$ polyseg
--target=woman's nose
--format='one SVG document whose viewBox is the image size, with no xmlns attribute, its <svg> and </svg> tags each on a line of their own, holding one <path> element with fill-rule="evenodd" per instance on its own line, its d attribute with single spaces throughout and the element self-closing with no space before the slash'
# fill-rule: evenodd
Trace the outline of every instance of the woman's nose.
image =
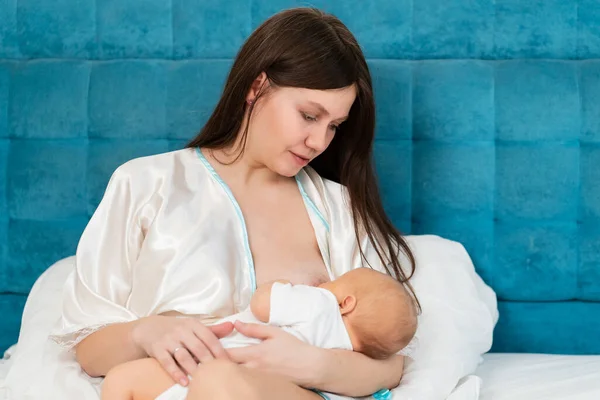
<svg viewBox="0 0 600 400">
<path fill-rule="evenodd" d="M 329 144 L 330 140 L 329 135 L 328 128 L 324 129 L 320 128 L 314 128 L 310 133 L 307 138 L 305 142 L 306 146 L 318 153 L 322 152 L 326 149 Z"/>
</svg>

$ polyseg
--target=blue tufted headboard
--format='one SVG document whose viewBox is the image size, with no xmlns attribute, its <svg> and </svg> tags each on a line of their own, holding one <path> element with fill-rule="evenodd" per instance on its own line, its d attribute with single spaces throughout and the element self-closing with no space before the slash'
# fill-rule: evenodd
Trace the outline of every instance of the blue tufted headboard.
<svg viewBox="0 0 600 400">
<path fill-rule="evenodd" d="M 482 277 L 498 292 L 501 316 L 495 335 L 494 351 L 600 354 L 600 196 L 600 60 L 600 12 L 598 0 L 460 0 L 314 1 L 310 3 L 335 13 L 353 30 L 365 50 L 373 75 L 378 113 L 376 160 L 386 207 L 397 226 L 407 233 L 434 233 L 463 242 Z M 26 296 L 35 279 L 52 263 L 74 253 L 79 236 L 98 203 L 112 170 L 130 158 L 178 149 L 201 128 L 218 97 L 233 56 L 254 27 L 279 9 L 307 3 L 279 0 L 222 0 L 209 2 L 197 0 L 0 0 L 0 350 L 15 342 Z"/>
</svg>

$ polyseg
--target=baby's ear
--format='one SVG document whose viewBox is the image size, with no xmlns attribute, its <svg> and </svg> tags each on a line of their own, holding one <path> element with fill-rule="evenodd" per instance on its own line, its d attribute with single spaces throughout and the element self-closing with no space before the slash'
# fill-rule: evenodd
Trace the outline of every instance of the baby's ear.
<svg viewBox="0 0 600 400">
<path fill-rule="evenodd" d="M 342 315 L 345 315 L 351 312 L 355 309 L 356 305 L 356 299 L 353 295 L 348 295 L 343 298 L 343 299 L 340 304 L 340 311 Z"/>
</svg>

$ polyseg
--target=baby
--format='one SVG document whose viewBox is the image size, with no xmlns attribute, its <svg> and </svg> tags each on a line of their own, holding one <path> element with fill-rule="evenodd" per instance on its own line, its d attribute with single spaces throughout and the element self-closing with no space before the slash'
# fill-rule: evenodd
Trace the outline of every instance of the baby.
<svg viewBox="0 0 600 400">
<path fill-rule="evenodd" d="M 267 324 L 278 326 L 302 340 L 315 346 L 330 349 L 345 349 L 360 352 L 374 359 L 384 359 L 396 354 L 406 347 L 415 334 L 417 323 L 416 311 L 410 296 L 401 284 L 388 275 L 366 268 L 359 268 L 346 273 L 335 280 L 316 287 L 301 285 L 292 285 L 288 282 L 278 281 L 259 286 L 252 298 L 249 309 L 220 321 L 237 321 Z M 155 359 L 147 358 L 122 364 L 109 371 L 103 384 L 102 399 L 119 400 L 184 400 L 188 389 L 174 382 Z M 259 343 L 258 339 L 249 338 L 235 332 L 220 340 L 224 348 L 239 347 Z"/>
</svg>

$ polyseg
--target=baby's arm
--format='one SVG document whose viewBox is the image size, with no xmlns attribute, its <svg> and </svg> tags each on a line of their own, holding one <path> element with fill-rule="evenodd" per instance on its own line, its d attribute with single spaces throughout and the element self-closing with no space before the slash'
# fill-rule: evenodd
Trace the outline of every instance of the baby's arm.
<svg viewBox="0 0 600 400">
<path fill-rule="evenodd" d="M 112 368 L 107 375 L 103 382 L 101 400 L 153 400 L 175 383 L 155 358 L 145 358 L 124 363 Z"/>
<path fill-rule="evenodd" d="M 253 295 L 250 306 L 253 314 L 260 322 L 268 323 L 270 318 L 270 307 L 271 291 L 272 287 L 275 282 L 287 284 L 290 281 L 282 280 L 279 280 L 268 283 L 259 286 Z"/>
</svg>

